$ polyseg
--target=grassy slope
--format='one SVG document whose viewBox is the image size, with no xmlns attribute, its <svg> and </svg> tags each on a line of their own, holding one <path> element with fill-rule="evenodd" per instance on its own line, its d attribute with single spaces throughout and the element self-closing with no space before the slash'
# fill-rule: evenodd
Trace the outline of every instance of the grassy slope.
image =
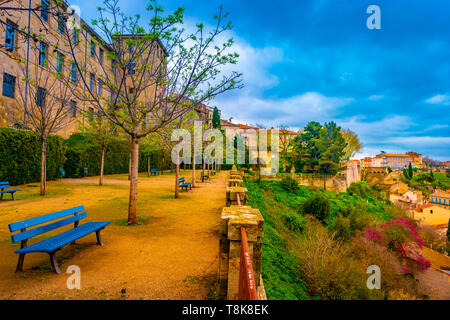
<svg viewBox="0 0 450 320">
<path fill-rule="evenodd" d="M 264 181 L 259 184 L 255 182 L 246 180 L 245 184 L 249 193 L 249 205 L 260 210 L 265 220 L 265 234 L 263 239 L 262 272 L 266 292 L 269 299 L 308 299 L 308 290 L 303 280 L 295 253 L 289 251 L 287 244 L 295 242 L 301 231 L 293 232 L 286 226 L 282 217 L 287 214 L 294 214 L 301 215 L 301 208 L 307 199 L 316 192 L 324 191 L 315 191 L 301 185 L 295 192 L 289 192 L 283 189 L 280 181 Z M 369 213 L 374 221 L 387 221 L 393 216 L 389 213 L 396 209 L 389 202 L 377 199 L 376 195 L 368 194 L 363 197 L 354 194 L 344 193 L 324 192 L 330 200 L 332 214 L 326 223 L 332 225 L 337 214 L 343 209 L 349 206 L 356 206 L 364 210 L 361 211 Z"/>
</svg>

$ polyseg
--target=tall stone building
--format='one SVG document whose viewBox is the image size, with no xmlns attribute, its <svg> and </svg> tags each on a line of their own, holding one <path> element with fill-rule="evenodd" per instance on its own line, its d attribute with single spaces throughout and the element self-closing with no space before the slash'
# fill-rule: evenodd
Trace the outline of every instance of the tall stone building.
<svg viewBox="0 0 450 320">
<path fill-rule="evenodd" d="M 64 19 L 50 12 L 50 8 L 57 3 L 53 0 L 31 0 L 31 8 L 41 8 L 29 15 L 29 10 L 9 10 L 7 14 L 0 16 L 0 78 L 2 78 L 2 92 L 0 96 L 0 127 L 5 127 L 17 124 L 22 125 L 27 118 L 28 110 L 42 102 L 42 95 L 39 90 L 63 97 L 64 88 L 44 87 L 38 87 L 35 94 L 31 94 L 30 87 L 24 79 L 40 83 L 53 84 L 56 77 L 60 76 L 70 80 L 71 85 L 78 90 L 87 90 L 87 85 L 90 90 L 103 99 L 107 99 L 113 94 L 105 88 L 103 79 L 108 78 L 113 79 L 116 68 L 115 62 L 106 57 L 112 48 L 96 31 L 83 21 L 79 25 L 80 29 L 74 28 Z M 93 104 L 71 97 L 63 100 L 66 108 L 64 126 L 57 133 L 65 137 L 73 133 L 84 129 L 87 124 L 87 117 L 91 116 L 96 113 Z M 3 6 L 29 9 L 29 1 L 18 0 L 13 0 Z M 165 49 L 161 42 L 157 41 L 156 49 L 161 56 L 166 55 Z M 65 1 L 60 2 L 66 12 L 69 4 Z M 128 36 L 119 36 L 112 41 L 121 41 Z M 80 80 L 80 72 L 83 72 L 84 84 Z M 150 94 L 153 88 L 148 88 Z M 74 61 L 78 62 L 79 69 Z M 63 24 L 69 27 L 64 28 Z"/>
</svg>

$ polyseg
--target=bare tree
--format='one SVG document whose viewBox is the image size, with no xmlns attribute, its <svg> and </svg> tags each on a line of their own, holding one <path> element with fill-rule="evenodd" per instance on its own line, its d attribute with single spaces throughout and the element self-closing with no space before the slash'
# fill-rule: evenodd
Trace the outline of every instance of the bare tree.
<svg viewBox="0 0 450 320">
<path fill-rule="evenodd" d="M 137 198 L 139 141 L 152 132 L 156 132 L 180 118 L 192 109 L 192 105 L 198 105 L 226 91 L 241 87 L 241 73 L 234 72 L 219 79 L 221 67 L 236 63 L 238 55 L 230 50 L 234 40 L 218 41 L 226 32 L 232 29 L 231 22 L 225 21 L 228 16 L 221 8 L 215 18 L 215 25 L 209 33 L 203 24 L 198 24 L 194 33 L 188 33 L 182 28 L 184 9 L 179 8 L 173 14 L 163 15 L 162 8 L 157 5 L 155 1 L 150 1 L 147 8 L 152 16 L 146 25 L 141 24 L 141 16 L 127 17 L 118 6 L 118 0 L 104 0 L 104 8 L 99 8 L 99 18 L 93 21 L 93 25 L 101 34 L 105 42 L 99 40 L 93 44 L 106 48 L 106 59 L 109 63 L 100 63 L 97 68 L 85 64 L 77 57 L 69 32 L 65 32 L 72 58 L 80 75 L 81 89 L 74 88 L 74 95 L 85 104 L 90 104 L 107 119 L 119 127 L 131 138 L 131 176 L 128 215 L 128 224 L 137 224 Z M 87 71 L 94 72 L 103 86 L 109 94 L 109 98 L 91 89 L 86 78 Z M 96 59 L 102 61 L 102 51 L 95 50 Z M 61 9 L 56 15 L 63 15 L 65 11 Z M 186 104 L 187 99 L 194 103 Z M 68 81 L 67 86 L 73 85 Z"/>
<path fill-rule="evenodd" d="M 40 194 L 45 196 L 46 192 L 46 167 L 47 145 L 48 136 L 52 133 L 58 132 L 71 123 L 71 119 L 70 115 L 72 102 L 72 88 L 66 85 L 64 71 L 61 64 L 59 69 L 48 57 L 48 47 L 45 51 L 45 55 L 39 53 L 43 49 L 33 42 L 33 48 L 37 54 L 30 58 L 31 63 L 31 67 L 28 78 L 26 76 L 27 73 L 24 61 L 20 60 L 20 68 L 22 75 L 22 79 L 17 82 L 17 88 L 16 103 L 9 106 L 12 110 L 8 113 L 14 123 L 20 123 L 21 119 L 16 117 L 25 112 L 26 101 L 29 100 L 26 112 L 28 116 L 27 127 L 32 129 L 38 135 L 41 140 L 42 145 L 41 156 L 41 171 Z M 55 50 L 53 53 L 58 54 Z"/>
</svg>

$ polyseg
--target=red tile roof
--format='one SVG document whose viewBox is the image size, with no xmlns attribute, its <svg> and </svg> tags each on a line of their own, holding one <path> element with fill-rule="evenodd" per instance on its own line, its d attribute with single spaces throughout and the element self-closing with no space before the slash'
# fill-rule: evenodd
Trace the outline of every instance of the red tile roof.
<svg viewBox="0 0 450 320">
<path fill-rule="evenodd" d="M 434 204 L 425 204 L 427 205 L 422 205 L 417 208 L 416 211 L 420 211 L 427 208 L 434 206 Z"/>
<path fill-rule="evenodd" d="M 242 129 L 253 129 L 258 130 L 258 128 L 249 126 L 248 125 L 238 124 L 237 125 Z"/>
</svg>

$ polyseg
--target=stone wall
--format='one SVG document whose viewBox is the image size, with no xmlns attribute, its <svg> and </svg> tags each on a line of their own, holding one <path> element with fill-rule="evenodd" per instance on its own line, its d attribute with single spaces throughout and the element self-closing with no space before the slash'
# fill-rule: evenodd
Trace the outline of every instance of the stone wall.
<svg viewBox="0 0 450 320">
<path fill-rule="evenodd" d="M 252 263 L 253 272 L 256 289 L 259 300 L 265 300 L 266 297 L 261 275 L 262 238 L 264 233 L 264 220 L 259 210 L 245 205 L 237 205 L 237 194 L 240 195 L 241 204 L 246 204 L 248 189 L 241 187 L 233 186 L 227 188 L 227 207 L 223 208 L 221 216 L 221 224 L 219 246 L 219 298 L 223 299 L 232 300 L 238 299 L 241 247 L 241 227 L 245 228 L 247 236 L 249 252 Z M 236 179 L 236 171 L 231 171 L 229 180 L 242 180 L 242 177 Z"/>
<path fill-rule="evenodd" d="M 346 175 L 342 175 L 340 176 L 333 176 L 327 177 L 326 186 L 328 190 L 338 192 L 345 192 L 349 186 Z M 322 188 L 323 190 L 324 182 L 324 178 L 319 176 L 315 176 L 302 174 L 296 177 L 300 185 L 301 185 L 317 189 Z"/>
</svg>

